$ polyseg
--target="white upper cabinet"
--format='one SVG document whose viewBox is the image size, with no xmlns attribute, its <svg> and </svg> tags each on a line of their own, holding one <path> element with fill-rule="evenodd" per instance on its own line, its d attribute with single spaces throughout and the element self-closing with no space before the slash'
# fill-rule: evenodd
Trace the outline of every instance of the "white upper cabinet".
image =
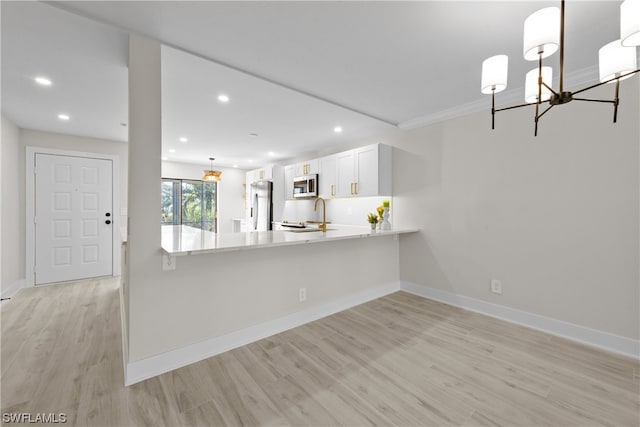
<svg viewBox="0 0 640 427">
<path fill-rule="evenodd" d="M 293 165 L 295 168 L 295 177 L 307 175 L 317 174 L 319 169 L 318 165 L 319 163 L 318 159 L 315 159 Z"/>
<path fill-rule="evenodd" d="M 273 180 L 273 163 L 262 168 L 254 170 L 247 172 L 247 176 L 246 181 L 249 185 L 254 182 L 261 180 L 269 180 L 269 181 Z"/>
<path fill-rule="evenodd" d="M 296 174 L 296 169 L 295 165 L 292 165 L 284 167 L 284 200 L 293 200 L 294 198 L 293 193 L 294 195 L 294 179 L 297 175 Z"/>
<path fill-rule="evenodd" d="M 318 160 L 319 186 L 319 196 L 325 198 L 337 197 L 336 162 L 336 155 L 331 155 Z"/>
<path fill-rule="evenodd" d="M 335 166 L 335 173 L 329 176 L 336 183 L 332 193 L 333 197 L 347 197 L 392 196 L 392 148 L 382 144 L 375 144 L 332 155 Z M 320 175 L 321 189 L 326 183 L 325 175 L 326 171 L 322 166 Z"/>
<path fill-rule="evenodd" d="M 355 195 L 364 197 L 368 196 L 391 195 L 380 191 L 384 185 L 384 181 L 380 179 L 380 145 L 373 145 L 354 150 L 354 160 L 355 178 L 353 191 Z"/>
<path fill-rule="evenodd" d="M 355 171 L 355 161 L 354 150 L 343 152 L 335 155 L 336 161 L 336 197 L 350 197 L 355 195 L 354 191 Z"/>
<path fill-rule="evenodd" d="M 364 197 L 377 196 L 392 196 L 392 147 L 382 144 L 374 144 L 302 163 L 291 165 L 285 167 L 285 185 L 293 185 L 293 177 L 318 173 L 319 187 L 319 196 L 325 198 Z M 286 188 L 285 198 L 289 200 L 293 199 L 293 188 Z"/>
</svg>

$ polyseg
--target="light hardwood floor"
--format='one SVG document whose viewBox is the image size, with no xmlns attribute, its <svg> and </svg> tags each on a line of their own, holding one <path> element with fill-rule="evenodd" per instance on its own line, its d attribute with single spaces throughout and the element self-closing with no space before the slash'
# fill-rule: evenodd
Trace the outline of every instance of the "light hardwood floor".
<svg viewBox="0 0 640 427">
<path fill-rule="evenodd" d="M 90 426 L 349 425 L 429 425 L 578 426 L 597 425 L 640 426 L 640 363 L 575 343 L 402 292 L 397 293 L 126 388 L 123 382 L 118 281 L 111 279 L 22 290 L 11 302 L 1 305 L 1 412 L 67 413 L 69 425 Z"/>
</svg>

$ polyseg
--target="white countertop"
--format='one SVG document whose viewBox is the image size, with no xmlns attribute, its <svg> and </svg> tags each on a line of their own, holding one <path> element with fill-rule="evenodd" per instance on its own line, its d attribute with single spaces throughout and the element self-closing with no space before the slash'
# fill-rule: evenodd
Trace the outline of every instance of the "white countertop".
<svg viewBox="0 0 640 427">
<path fill-rule="evenodd" d="M 378 231 L 372 232 L 369 227 L 345 226 L 335 226 L 329 225 L 326 234 L 320 231 L 306 232 L 278 231 L 245 232 L 229 233 L 215 233 L 187 226 L 171 225 L 162 227 L 162 248 L 168 255 L 179 256 L 241 250 L 332 241 L 357 238 L 372 238 L 414 232 L 418 229 L 396 229 L 388 231 Z"/>
</svg>

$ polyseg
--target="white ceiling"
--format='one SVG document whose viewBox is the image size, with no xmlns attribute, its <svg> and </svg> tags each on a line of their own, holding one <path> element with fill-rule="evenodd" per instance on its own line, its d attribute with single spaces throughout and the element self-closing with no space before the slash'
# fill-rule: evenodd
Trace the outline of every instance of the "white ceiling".
<svg viewBox="0 0 640 427">
<path fill-rule="evenodd" d="M 522 23 L 529 14 L 540 8 L 560 3 L 543 1 L 471 2 L 443 1 L 419 2 L 186 2 L 174 1 L 108 2 L 93 1 L 42 3 L 2 1 L 2 111 L 19 126 L 126 141 L 126 129 L 119 124 L 126 121 L 126 33 L 130 31 L 158 39 L 166 45 L 199 55 L 194 58 L 174 49 L 163 50 L 163 141 L 165 154 L 174 160 L 204 163 L 213 155 L 221 165 L 241 164 L 251 157 L 256 165 L 269 161 L 268 152 L 273 151 L 276 159 L 348 141 L 394 125 L 404 128 L 423 124 L 489 105 L 479 90 L 481 60 L 499 52 L 510 55 L 509 90 L 498 101 L 520 100 L 525 73 L 536 64 L 522 60 Z M 571 84 L 596 79 L 598 48 L 619 36 L 619 1 L 567 1 L 565 66 Z M 42 72 L 52 76 L 56 85 L 45 90 L 35 87 L 28 78 Z M 73 120 L 60 124 L 55 117 L 61 108 L 69 109 Z M 231 102 L 223 106 L 214 99 L 221 90 L 229 94 Z M 344 127 L 343 135 L 332 134 L 336 123 Z M 181 135 L 190 138 L 185 145 L 176 141 Z M 557 69 L 558 54 L 549 63 Z M 259 133 L 258 138 L 248 138 L 250 132 Z"/>
</svg>

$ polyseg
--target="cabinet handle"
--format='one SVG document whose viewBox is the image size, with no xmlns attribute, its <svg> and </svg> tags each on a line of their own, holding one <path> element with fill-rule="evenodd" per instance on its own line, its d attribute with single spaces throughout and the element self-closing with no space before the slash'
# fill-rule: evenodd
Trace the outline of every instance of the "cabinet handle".
<svg viewBox="0 0 640 427">
<path fill-rule="evenodd" d="M 356 183 L 358 182 L 354 183 L 354 194 L 356 194 L 357 196 L 358 192 L 358 186 L 357 188 L 358 183 Z"/>
<path fill-rule="evenodd" d="M 354 183 L 351 183 L 350 190 L 351 195 L 355 194 L 354 193 Z"/>
<path fill-rule="evenodd" d="M 330 187 L 331 190 L 330 191 L 331 196 L 335 196 L 335 185 L 332 184 Z"/>
</svg>

